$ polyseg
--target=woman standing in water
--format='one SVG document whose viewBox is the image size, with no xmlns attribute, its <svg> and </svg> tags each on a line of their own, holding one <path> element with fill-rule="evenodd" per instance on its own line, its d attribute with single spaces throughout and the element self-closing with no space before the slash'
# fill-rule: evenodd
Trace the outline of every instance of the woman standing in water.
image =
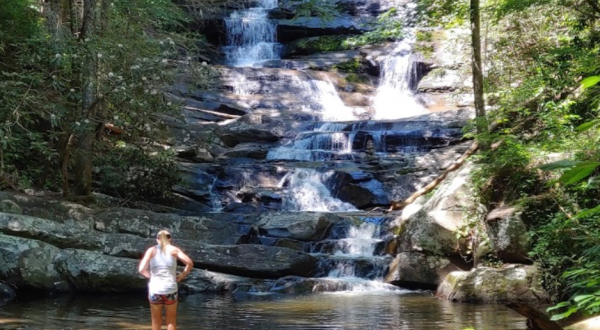
<svg viewBox="0 0 600 330">
<path fill-rule="evenodd" d="M 178 288 L 177 283 L 184 279 L 192 269 L 193 263 L 191 259 L 177 247 L 171 244 L 171 234 L 165 230 L 161 230 L 157 235 L 157 241 L 158 245 L 152 247 L 147 250 L 139 266 L 139 273 L 145 277 L 150 279 L 148 285 L 149 292 L 148 297 L 151 310 L 152 330 L 160 330 L 162 325 L 162 310 L 164 305 L 165 313 L 165 319 L 168 330 L 176 330 L 176 319 L 178 296 Z M 185 270 L 180 274 L 176 275 L 177 259 L 185 264 Z"/>
</svg>

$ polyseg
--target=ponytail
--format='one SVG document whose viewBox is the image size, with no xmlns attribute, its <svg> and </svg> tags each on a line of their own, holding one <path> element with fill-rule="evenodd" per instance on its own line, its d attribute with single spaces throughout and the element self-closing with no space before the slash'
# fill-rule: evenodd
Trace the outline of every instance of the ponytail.
<svg viewBox="0 0 600 330">
<path fill-rule="evenodd" d="M 157 235 L 157 239 L 159 242 L 160 249 L 161 253 L 164 253 L 165 251 L 165 247 L 170 244 L 171 234 L 166 230 L 160 230 Z"/>
</svg>

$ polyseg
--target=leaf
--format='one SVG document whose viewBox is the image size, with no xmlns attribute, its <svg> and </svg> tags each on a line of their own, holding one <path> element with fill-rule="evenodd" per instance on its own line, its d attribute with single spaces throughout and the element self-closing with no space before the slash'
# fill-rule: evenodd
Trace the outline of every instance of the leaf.
<svg viewBox="0 0 600 330">
<path fill-rule="evenodd" d="M 566 172 L 560 177 L 558 181 L 567 185 L 573 184 L 578 182 L 587 177 L 600 165 L 600 163 L 595 164 L 587 165 L 580 165 Z"/>
<path fill-rule="evenodd" d="M 578 307 L 574 306 L 570 308 L 565 312 L 560 314 L 553 315 L 551 318 L 552 321 L 555 321 L 560 320 L 566 318 L 577 311 L 578 311 Z"/>
<path fill-rule="evenodd" d="M 600 82 L 600 76 L 592 76 L 582 80 L 582 85 L 584 89 L 587 88 L 594 86 Z"/>
<path fill-rule="evenodd" d="M 565 307 L 570 305 L 570 302 L 566 301 L 564 302 L 562 302 L 548 308 L 547 309 L 548 312 Z"/>
<path fill-rule="evenodd" d="M 545 171 L 549 171 L 553 170 L 569 168 L 573 167 L 581 163 L 580 161 L 565 160 L 562 160 L 542 165 L 541 164 L 538 168 Z"/>
<path fill-rule="evenodd" d="M 576 296 L 573 300 L 578 303 L 585 299 L 592 299 L 596 297 L 597 296 L 589 294 L 587 295 L 580 295 Z"/>
<path fill-rule="evenodd" d="M 582 124 L 576 128 L 576 131 L 580 133 L 586 131 L 599 125 L 600 125 L 600 119 L 595 119 L 593 120 Z"/>
</svg>

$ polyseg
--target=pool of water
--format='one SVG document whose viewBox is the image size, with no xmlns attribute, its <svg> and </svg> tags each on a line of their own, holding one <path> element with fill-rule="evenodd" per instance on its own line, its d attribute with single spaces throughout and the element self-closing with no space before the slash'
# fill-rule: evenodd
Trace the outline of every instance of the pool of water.
<svg viewBox="0 0 600 330">
<path fill-rule="evenodd" d="M 273 295 L 255 296 L 246 296 L 201 294 L 181 297 L 178 309 L 178 329 L 244 330 L 257 329 L 267 330 L 284 329 L 336 329 L 459 330 L 470 327 L 480 330 L 526 330 L 524 317 L 502 306 L 488 305 L 459 304 L 440 300 L 427 293 L 403 292 L 390 292 L 374 293 L 356 292 L 352 293 L 314 294 L 305 296 L 277 296 Z M 150 329 L 150 312 L 144 295 L 86 296 L 79 295 L 50 298 L 24 299 L 0 308 L 0 329 Z"/>
</svg>

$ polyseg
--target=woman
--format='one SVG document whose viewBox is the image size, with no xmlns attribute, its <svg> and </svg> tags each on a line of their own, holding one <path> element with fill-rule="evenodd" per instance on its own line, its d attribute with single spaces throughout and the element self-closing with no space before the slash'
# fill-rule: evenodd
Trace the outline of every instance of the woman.
<svg viewBox="0 0 600 330">
<path fill-rule="evenodd" d="M 148 298 L 150 303 L 152 324 L 152 330 L 160 330 L 162 325 L 162 308 L 165 307 L 165 319 L 168 330 L 176 330 L 176 317 L 178 297 L 177 289 L 178 291 L 177 283 L 184 279 L 193 268 L 193 263 L 191 259 L 178 248 L 171 244 L 171 234 L 165 230 L 161 230 L 157 235 L 157 241 L 158 245 L 152 247 L 147 250 L 139 266 L 139 273 L 145 277 L 150 279 L 148 285 L 149 291 Z M 177 259 L 185 264 L 185 269 L 181 274 L 176 275 Z"/>
</svg>

